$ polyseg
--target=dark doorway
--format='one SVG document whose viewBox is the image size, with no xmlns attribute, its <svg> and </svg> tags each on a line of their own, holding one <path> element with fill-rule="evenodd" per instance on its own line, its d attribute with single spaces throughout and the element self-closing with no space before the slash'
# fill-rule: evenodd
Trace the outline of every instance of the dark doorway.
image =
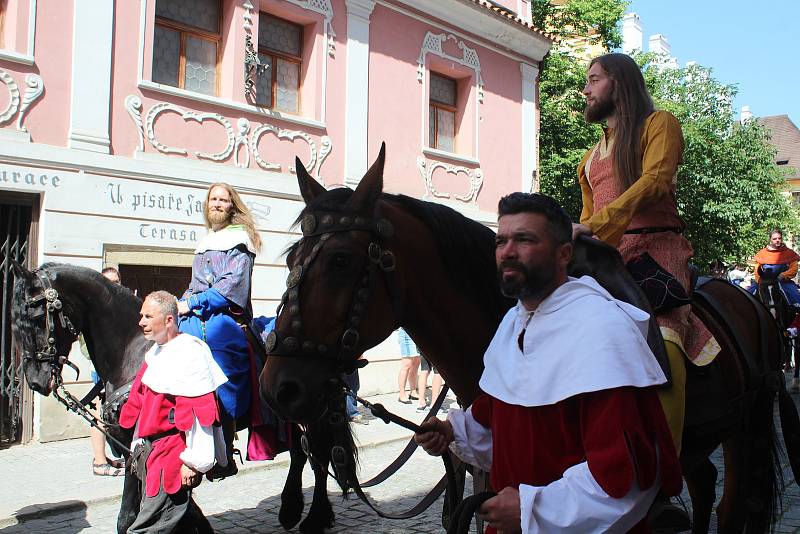
<svg viewBox="0 0 800 534">
<path fill-rule="evenodd" d="M 120 264 L 119 269 L 122 284 L 132 290 L 142 299 L 152 291 L 165 290 L 180 298 L 189 286 L 191 278 L 191 267 L 182 267 Z"/>
<path fill-rule="evenodd" d="M 2 300 L 0 304 L 0 444 L 7 444 L 19 441 L 22 436 L 23 424 L 23 394 L 22 359 L 12 342 L 11 315 L 13 280 L 12 260 L 26 267 L 28 258 L 32 253 L 29 248 L 31 229 L 34 218 L 34 196 L 25 197 L 16 194 L 2 192 L 0 196 L 0 276 L 2 276 Z"/>
</svg>

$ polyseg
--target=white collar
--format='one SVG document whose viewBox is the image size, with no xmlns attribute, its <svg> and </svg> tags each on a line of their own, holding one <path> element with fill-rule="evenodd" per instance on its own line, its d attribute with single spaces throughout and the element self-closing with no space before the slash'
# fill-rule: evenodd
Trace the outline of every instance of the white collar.
<svg viewBox="0 0 800 534">
<path fill-rule="evenodd" d="M 636 307 L 615 299 L 591 277 L 585 276 L 579 279 L 571 278 L 541 302 L 532 315 L 520 302 L 506 314 L 484 356 L 485 368 L 479 384 L 483 391 L 507 403 L 524 406 L 550 405 L 578 394 L 624 386 L 645 387 L 664 383 L 666 379 L 646 340 L 649 315 Z M 523 352 L 519 350 L 518 339 L 524 329 Z"/>
<path fill-rule="evenodd" d="M 256 253 L 247 232 L 242 225 L 230 225 L 218 231 L 210 229 L 207 234 L 198 244 L 195 250 L 195 254 L 200 254 L 210 250 L 219 251 L 225 251 L 230 250 L 239 245 L 245 245 L 248 251 L 255 255 Z"/>
<path fill-rule="evenodd" d="M 180 334 L 163 345 L 156 344 L 144 355 L 147 366 L 141 381 L 152 390 L 159 393 L 191 397 L 197 397 L 214 391 L 228 380 L 224 373 L 214 359 L 208 346 L 201 340 L 188 334 Z"/>
</svg>

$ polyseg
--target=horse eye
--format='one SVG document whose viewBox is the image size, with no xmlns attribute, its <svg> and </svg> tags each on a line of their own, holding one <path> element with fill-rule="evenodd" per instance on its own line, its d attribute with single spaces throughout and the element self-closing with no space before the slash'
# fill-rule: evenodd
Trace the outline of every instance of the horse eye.
<svg viewBox="0 0 800 534">
<path fill-rule="evenodd" d="M 351 261 L 351 257 L 346 254 L 340 253 L 335 255 L 331 258 L 330 263 L 331 267 L 338 270 L 343 270 L 350 266 Z"/>
</svg>

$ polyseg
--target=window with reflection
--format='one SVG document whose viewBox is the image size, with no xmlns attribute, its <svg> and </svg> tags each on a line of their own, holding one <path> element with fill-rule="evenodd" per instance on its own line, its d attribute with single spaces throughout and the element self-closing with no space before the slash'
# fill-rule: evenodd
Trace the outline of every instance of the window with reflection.
<svg viewBox="0 0 800 534">
<path fill-rule="evenodd" d="M 260 62 L 269 67 L 256 80 L 256 104 L 271 109 L 297 114 L 299 110 L 300 78 L 302 62 L 302 48 L 303 26 L 262 12 L 259 16 L 258 45 Z"/>
<path fill-rule="evenodd" d="M 429 114 L 429 145 L 433 148 L 449 152 L 455 152 L 457 85 L 456 80 L 430 72 Z"/>
<path fill-rule="evenodd" d="M 155 8 L 156 14 L 153 47 L 152 81 L 208 95 L 217 95 L 218 57 L 220 42 L 220 19 L 221 11 L 220 0 L 157 0 Z"/>
</svg>

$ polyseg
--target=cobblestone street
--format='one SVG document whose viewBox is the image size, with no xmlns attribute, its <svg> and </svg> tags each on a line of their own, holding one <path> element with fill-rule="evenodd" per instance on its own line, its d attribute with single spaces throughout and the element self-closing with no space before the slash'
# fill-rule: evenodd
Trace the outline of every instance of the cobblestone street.
<svg viewBox="0 0 800 534">
<path fill-rule="evenodd" d="M 217 532 L 234 534 L 284 532 L 278 521 L 280 494 L 286 475 L 286 465 L 275 465 L 268 468 L 244 470 L 234 478 L 213 484 L 205 482 L 195 492 L 196 500 Z M 77 500 L 69 511 L 35 513 L 35 504 L 29 510 L 20 510 L 24 515 L 17 524 L 2 523 L 1 534 L 58 532 L 65 534 L 114 532 L 119 503 L 117 498 L 95 500 L 89 506 Z M 348 532 L 373 534 L 443 532 L 440 519 L 442 498 L 420 517 L 402 521 L 381 519 L 354 497 L 343 501 L 340 491 L 333 481 L 329 481 L 329 491 L 336 518 L 336 526 L 329 532 L 340 533 Z M 393 511 L 410 508 L 438 481 L 444 471 L 440 460 L 417 451 L 407 465 L 392 478 L 367 492 L 382 508 Z M 783 512 L 775 532 L 800 534 L 800 491 L 784 457 L 782 464 L 786 489 L 783 496 Z M 392 442 L 362 449 L 360 453 L 361 477 L 364 481 L 375 474 L 395 458 L 405 444 L 405 440 L 399 439 Z M 721 453 L 718 449 L 712 458 L 720 473 L 717 488 L 717 497 L 721 497 L 723 472 Z M 309 468 L 304 472 L 305 504 L 310 504 L 313 479 Z M 371 432 L 386 432 L 390 428 L 373 419 L 367 429 Z M 48 502 L 48 488 L 41 487 L 36 502 Z M 685 489 L 682 501 L 690 505 Z M 716 518 L 712 515 L 712 533 L 716 526 Z M 471 480 L 468 476 L 467 489 L 471 488 Z M 796 405 L 799 396 L 793 395 Z"/>
</svg>

